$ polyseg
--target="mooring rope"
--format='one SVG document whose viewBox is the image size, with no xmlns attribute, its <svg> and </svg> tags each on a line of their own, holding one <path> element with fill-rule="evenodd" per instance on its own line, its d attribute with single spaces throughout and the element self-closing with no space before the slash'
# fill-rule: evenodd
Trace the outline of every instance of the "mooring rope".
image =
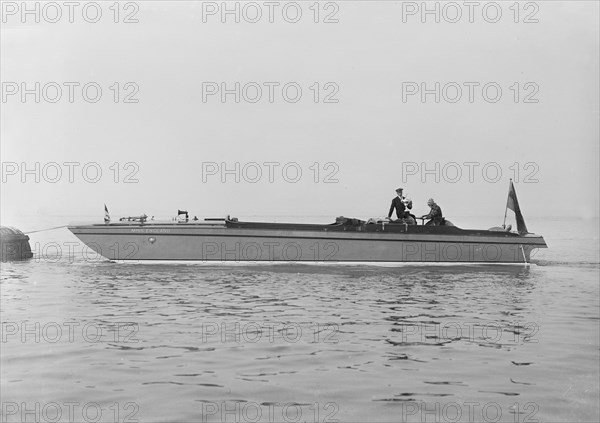
<svg viewBox="0 0 600 423">
<path fill-rule="evenodd" d="M 23 233 L 28 234 L 34 233 L 48 231 L 61 228 L 68 227 L 68 225 L 63 225 L 61 226 L 53 227 L 45 229 L 38 230 L 25 232 Z"/>
</svg>

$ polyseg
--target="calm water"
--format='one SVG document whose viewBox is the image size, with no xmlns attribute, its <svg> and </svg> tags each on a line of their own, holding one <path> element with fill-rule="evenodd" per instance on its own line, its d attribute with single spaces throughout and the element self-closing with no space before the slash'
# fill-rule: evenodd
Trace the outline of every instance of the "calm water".
<svg viewBox="0 0 600 423">
<path fill-rule="evenodd" d="M 78 241 L 65 229 L 31 235 L 32 248 L 38 245 L 37 260 L 2 265 L 1 300 L 2 339 L 1 348 L 2 421 L 174 421 L 178 422 L 227 421 L 315 422 L 492 421 L 591 421 L 599 421 L 599 261 L 597 221 L 531 221 L 527 225 L 545 237 L 551 249 L 537 252 L 532 266 L 434 266 L 374 267 L 297 265 L 245 266 L 122 264 L 83 259 L 78 243 L 69 255 L 68 243 Z"/>
</svg>

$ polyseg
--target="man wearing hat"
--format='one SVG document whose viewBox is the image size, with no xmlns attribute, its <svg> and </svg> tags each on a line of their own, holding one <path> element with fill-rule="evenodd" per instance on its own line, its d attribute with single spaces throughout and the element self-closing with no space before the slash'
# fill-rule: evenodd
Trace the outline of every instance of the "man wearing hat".
<svg viewBox="0 0 600 423">
<path fill-rule="evenodd" d="M 397 188 L 396 191 L 397 196 L 392 200 L 391 206 L 388 213 L 388 220 L 392 215 L 395 209 L 396 215 L 399 220 L 405 217 L 405 212 L 406 208 L 404 202 L 404 198 L 402 194 L 403 192 L 403 188 Z"/>
<path fill-rule="evenodd" d="M 441 208 L 438 206 L 432 198 L 427 201 L 427 205 L 431 208 L 429 214 L 420 217 L 420 219 L 431 219 L 427 223 L 427 225 L 444 225 L 445 220 L 443 217 Z"/>
</svg>

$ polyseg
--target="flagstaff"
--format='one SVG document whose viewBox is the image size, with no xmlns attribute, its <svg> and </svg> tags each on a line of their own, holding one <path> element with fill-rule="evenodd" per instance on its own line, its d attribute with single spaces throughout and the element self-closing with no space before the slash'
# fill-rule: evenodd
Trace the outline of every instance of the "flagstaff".
<svg viewBox="0 0 600 423">
<path fill-rule="evenodd" d="M 503 223 L 502 228 L 506 229 L 506 223 L 507 213 L 509 205 L 510 188 L 512 184 L 512 178 L 510 178 L 509 183 L 509 196 L 507 196 L 506 206 L 505 211 L 504 219 Z"/>
</svg>

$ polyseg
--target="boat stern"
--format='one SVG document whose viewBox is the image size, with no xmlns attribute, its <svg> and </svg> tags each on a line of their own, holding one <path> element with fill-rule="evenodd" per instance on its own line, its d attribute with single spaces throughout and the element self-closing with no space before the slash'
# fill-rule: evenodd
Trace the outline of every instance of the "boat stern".
<svg viewBox="0 0 600 423">
<path fill-rule="evenodd" d="M 524 258 L 527 263 L 529 263 L 531 258 L 531 252 L 536 249 L 540 248 L 549 248 L 543 236 L 531 233 L 526 234 L 522 235 L 523 241 L 521 245 L 522 246 Z"/>
</svg>

